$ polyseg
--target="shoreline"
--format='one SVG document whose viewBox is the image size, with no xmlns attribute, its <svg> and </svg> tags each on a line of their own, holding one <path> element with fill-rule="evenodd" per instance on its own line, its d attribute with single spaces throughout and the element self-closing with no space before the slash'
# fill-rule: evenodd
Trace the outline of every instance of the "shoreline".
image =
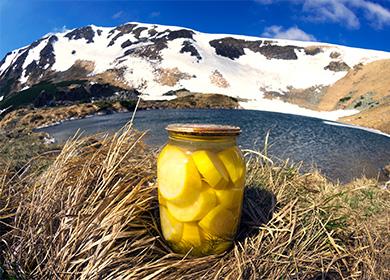
<svg viewBox="0 0 390 280">
<path fill-rule="evenodd" d="M 250 110 L 262 112 L 269 112 L 313 118 L 323 121 L 325 124 L 341 126 L 363 130 L 385 136 L 390 138 L 390 131 L 378 129 L 376 126 L 366 126 L 363 124 L 344 120 L 350 116 L 358 114 L 359 110 L 349 110 L 317 111 L 313 110 L 279 100 L 270 100 L 266 99 L 256 100 L 239 100 L 231 97 L 215 94 L 208 94 L 192 93 L 179 96 L 171 100 L 141 100 L 137 109 L 138 110 L 191 109 L 221 109 Z M 12 111 L 4 115 L 0 120 L 0 128 L 7 130 L 19 129 L 37 130 L 61 124 L 62 122 L 87 118 L 98 115 L 105 115 L 123 112 L 132 112 L 135 107 L 126 107 L 122 105 L 120 101 L 103 101 L 99 102 L 73 104 L 67 105 L 60 105 L 56 107 L 23 108 Z"/>
<path fill-rule="evenodd" d="M 267 112 L 298 116 L 308 118 L 312 118 L 320 120 L 325 124 L 329 125 L 342 127 L 363 130 L 367 132 L 376 134 L 384 136 L 390 138 L 390 134 L 381 131 L 376 129 L 347 123 L 341 122 L 337 120 L 333 120 L 328 118 L 323 118 L 316 116 L 304 115 L 295 113 L 287 112 L 276 111 L 255 109 L 245 108 L 234 108 L 236 109 L 228 108 L 221 108 L 217 109 L 209 108 L 194 108 L 190 110 L 245 110 L 252 111 Z M 104 113 L 100 112 L 79 117 L 74 117 L 57 121 L 58 122 L 48 124 L 33 128 L 33 131 L 59 125 L 65 122 L 89 118 L 96 116 L 104 116 L 113 114 L 126 113 L 130 113 L 135 112 L 130 110 L 123 110 L 121 111 L 112 111 Z M 139 108 L 138 111 L 161 110 L 185 110 L 189 108 Z"/>
<path fill-rule="evenodd" d="M 212 115 L 216 114 L 220 116 L 226 115 L 239 116 L 243 114 L 247 114 L 247 118 L 241 119 L 244 124 L 246 119 L 260 120 L 264 118 L 271 121 L 265 128 L 272 127 L 272 119 L 281 119 L 282 121 L 291 118 L 296 121 L 285 125 L 287 125 L 286 129 L 291 126 L 299 129 L 301 123 L 307 123 L 312 124 L 313 128 L 324 126 L 339 126 L 347 128 L 343 130 L 338 129 L 328 130 L 338 134 L 355 135 L 362 135 L 362 137 L 375 137 L 372 139 L 378 139 L 379 143 L 387 143 L 390 135 L 385 134 L 377 131 L 356 126 L 348 125 L 336 122 L 328 121 L 322 119 L 298 115 L 282 116 L 288 113 L 273 112 L 244 109 L 234 109 L 235 111 L 228 109 L 215 110 L 211 109 L 200 109 L 190 110 L 187 114 L 186 109 L 166 109 L 165 112 L 160 109 L 141 109 L 141 111 L 151 111 L 150 113 L 146 112 L 139 112 L 139 119 L 134 122 L 134 126 L 144 131 L 145 127 L 145 121 L 150 115 L 157 123 L 161 121 L 155 118 L 156 114 L 164 118 L 163 116 L 175 116 L 190 114 L 192 110 L 195 115 Z M 116 128 L 112 129 L 102 126 L 100 131 L 106 134 L 110 134 L 120 128 L 125 121 L 129 122 L 134 111 L 130 110 L 126 112 L 122 111 L 118 112 L 107 111 L 78 117 L 78 118 L 73 117 L 50 124 L 43 125 L 34 129 L 30 130 L 33 134 L 44 135 L 44 144 L 63 144 L 68 139 L 78 130 L 86 130 L 84 135 L 89 135 L 89 127 L 100 126 L 100 122 L 109 123 Z M 387 159 L 382 164 L 383 156 L 379 154 L 372 166 L 383 176 L 383 169 L 388 163 Z M 85 119 L 87 120 L 74 123 L 70 122 L 77 119 L 81 120 Z M 355 129 L 363 130 L 366 132 L 351 131 L 350 128 Z M 181 121 L 187 121 L 193 118 L 186 118 Z M 309 143 L 310 139 L 305 136 L 307 140 L 305 143 Z M 329 169 L 326 174 L 333 174 Z M 172 118 L 168 117 L 167 120 L 172 122 Z M 387 177 L 380 179 L 386 182 Z M 283 134 L 285 130 L 282 130 L 278 133 Z M 360 134 L 369 132 L 373 134 Z M 60 124 L 65 124 L 62 126 L 56 127 Z M 327 137 L 324 134 L 322 138 Z M 344 180 L 340 177 L 334 177 Z M 115 114 L 120 112 L 121 115 Z M 97 118 L 90 119 L 95 116 Z M 377 175 L 370 175 L 376 177 Z"/>
<path fill-rule="evenodd" d="M 261 111 L 274 112 L 302 116 L 307 117 L 311 117 L 324 120 L 332 121 L 336 121 L 343 117 L 350 116 L 355 114 L 359 112 L 359 110 L 345 110 L 323 111 L 317 111 L 301 107 L 295 104 L 289 103 L 279 100 L 275 99 L 271 100 L 267 99 L 261 99 L 263 100 L 239 101 L 240 106 L 244 109 L 256 110 Z"/>
<path fill-rule="evenodd" d="M 326 124 L 334 126 L 338 126 L 343 127 L 357 129 L 363 130 L 368 132 L 378 134 L 390 138 L 390 134 L 388 134 L 379 130 L 371 128 L 361 126 L 357 125 L 349 124 L 341 122 L 325 120 L 323 120 L 323 123 Z"/>
<path fill-rule="evenodd" d="M 390 136 L 389 118 L 376 118 L 388 111 L 369 112 L 362 115 L 365 111 L 360 111 L 356 109 L 341 109 L 330 111 L 317 111 L 312 108 L 303 107 L 297 104 L 287 102 L 278 98 L 270 99 L 265 98 L 249 99 L 241 99 L 220 94 L 181 91 L 173 93 L 175 96 L 165 96 L 165 100 L 144 100 L 139 95 L 137 99 L 104 99 L 86 103 L 79 103 L 59 104 L 53 107 L 22 107 L 6 113 L 0 119 L 0 128 L 7 129 L 37 129 L 60 124 L 61 123 L 68 120 L 75 120 L 101 114 L 104 115 L 124 111 L 128 112 L 134 110 L 138 98 L 141 98 L 139 103 L 138 110 L 185 109 L 240 109 L 279 113 L 314 118 L 325 121 L 330 121 L 344 124 L 346 126 L 357 128 L 365 128 L 370 132 L 382 134 L 386 136 Z M 370 115 L 369 119 L 366 114 Z M 372 119 L 376 120 L 374 123 Z"/>
</svg>

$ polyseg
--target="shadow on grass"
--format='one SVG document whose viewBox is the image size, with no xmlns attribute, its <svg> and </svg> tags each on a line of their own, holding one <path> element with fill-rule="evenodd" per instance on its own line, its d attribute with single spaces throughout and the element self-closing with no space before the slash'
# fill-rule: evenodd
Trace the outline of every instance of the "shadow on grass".
<svg viewBox="0 0 390 280">
<path fill-rule="evenodd" d="M 246 238 L 254 235 L 259 232 L 259 227 L 267 223 L 272 217 L 277 203 L 275 195 L 271 192 L 264 189 L 260 186 L 247 186 L 245 189 L 244 196 L 242 214 L 241 222 L 239 230 L 237 236 L 236 241 L 242 241 Z"/>
</svg>

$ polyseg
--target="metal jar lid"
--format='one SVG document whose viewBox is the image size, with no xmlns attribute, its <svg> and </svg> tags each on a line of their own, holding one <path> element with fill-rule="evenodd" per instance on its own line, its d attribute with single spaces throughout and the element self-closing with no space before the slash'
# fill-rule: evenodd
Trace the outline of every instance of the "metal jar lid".
<svg viewBox="0 0 390 280">
<path fill-rule="evenodd" d="M 171 124 L 166 127 L 166 131 L 179 134 L 189 135 L 210 136 L 232 136 L 239 135 L 241 131 L 240 127 L 227 125 L 209 124 L 179 123 L 175 124 Z"/>
</svg>

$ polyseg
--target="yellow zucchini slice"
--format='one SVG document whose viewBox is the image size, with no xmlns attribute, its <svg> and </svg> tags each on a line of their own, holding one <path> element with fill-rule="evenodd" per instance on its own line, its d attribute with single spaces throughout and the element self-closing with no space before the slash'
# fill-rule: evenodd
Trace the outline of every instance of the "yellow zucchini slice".
<svg viewBox="0 0 390 280">
<path fill-rule="evenodd" d="M 232 147 L 224 150 L 218 153 L 218 156 L 220 160 L 221 160 L 229 174 L 230 178 L 234 184 L 242 177 L 245 172 L 245 164 L 240 155 L 238 150 L 234 147 Z"/>
<path fill-rule="evenodd" d="M 200 246 L 202 242 L 201 239 L 200 230 L 197 224 L 195 223 L 184 223 L 183 226 L 183 232 L 181 242 L 186 245 L 188 246 L 188 245 L 196 247 Z"/>
<path fill-rule="evenodd" d="M 240 207 L 241 207 L 243 196 L 244 189 L 240 188 L 228 188 L 230 189 L 215 190 L 216 195 L 218 200 L 218 203 L 227 209 L 236 209 Z"/>
<path fill-rule="evenodd" d="M 193 153 L 192 156 L 196 166 L 200 173 L 204 178 L 205 181 L 212 187 L 217 189 L 221 189 L 227 187 L 229 180 L 229 175 L 226 169 L 223 164 L 220 160 L 217 155 L 210 151 L 204 150 L 200 150 Z"/>
<path fill-rule="evenodd" d="M 201 180 L 200 175 L 191 157 L 186 155 L 181 149 L 172 145 L 167 145 L 160 154 L 158 158 L 158 169 L 157 167 L 158 185 L 159 191 L 166 200 L 179 204 L 185 204 L 192 203 L 197 197 L 201 188 Z"/>
<path fill-rule="evenodd" d="M 163 197 L 159 191 L 158 192 L 158 201 L 160 205 L 162 205 L 166 206 L 166 201 L 164 197 Z"/>
<path fill-rule="evenodd" d="M 231 238 L 234 236 L 237 224 L 238 217 L 235 217 L 232 212 L 228 210 L 221 205 L 219 205 L 212 210 L 199 222 L 199 226 L 207 233 L 223 238 Z"/>
<path fill-rule="evenodd" d="M 196 221 L 201 219 L 212 209 L 217 205 L 217 200 L 216 195 L 213 189 L 209 187 L 206 183 L 203 183 L 204 187 L 200 193 L 198 197 L 192 204 L 184 206 L 178 205 L 167 201 L 167 208 L 170 213 L 173 217 L 179 221 L 183 222 L 187 222 Z"/>
<path fill-rule="evenodd" d="M 168 241 L 178 242 L 181 240 L 183 231 L 183 224 L 175 219 L 168 211 L 165 206 L 160 206 L 160 217 L 161 227 L 163 234 L 164 238 Z"/>
</svg>

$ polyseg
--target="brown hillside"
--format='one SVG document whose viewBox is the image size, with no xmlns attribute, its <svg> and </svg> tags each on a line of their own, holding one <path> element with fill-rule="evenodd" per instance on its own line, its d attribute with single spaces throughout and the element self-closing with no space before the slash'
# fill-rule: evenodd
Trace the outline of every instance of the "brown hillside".
<svg viewBox="0 0 390 280">
<path fill-rule="evenodd" d="M 355 65 L 347 74 L 347 75 L 328 88 L 325 94 L 321 99 L 318 109 L 323 110 L 332 110 L 342 108 L 356 108 L 360 110 L 365 109 L 360 106 L 367 104 L 366 108 L 371 106 L 369 104 L 382 104 L 386 96 L 390 96 L 390 59 L 380 60 L 364 65 Z M 359 103 L 360 99 L 364 102 Z"/>
<path fill-rule="evenodd" d="M 385 103 L 373 108 L 368 109 L 351 116 L 347 116 L 339 119 L 339 121 L 367 127 L 373 128 L 389 134 L 390 134 L 390 101 L 389 103 Z"/>
</svg>

